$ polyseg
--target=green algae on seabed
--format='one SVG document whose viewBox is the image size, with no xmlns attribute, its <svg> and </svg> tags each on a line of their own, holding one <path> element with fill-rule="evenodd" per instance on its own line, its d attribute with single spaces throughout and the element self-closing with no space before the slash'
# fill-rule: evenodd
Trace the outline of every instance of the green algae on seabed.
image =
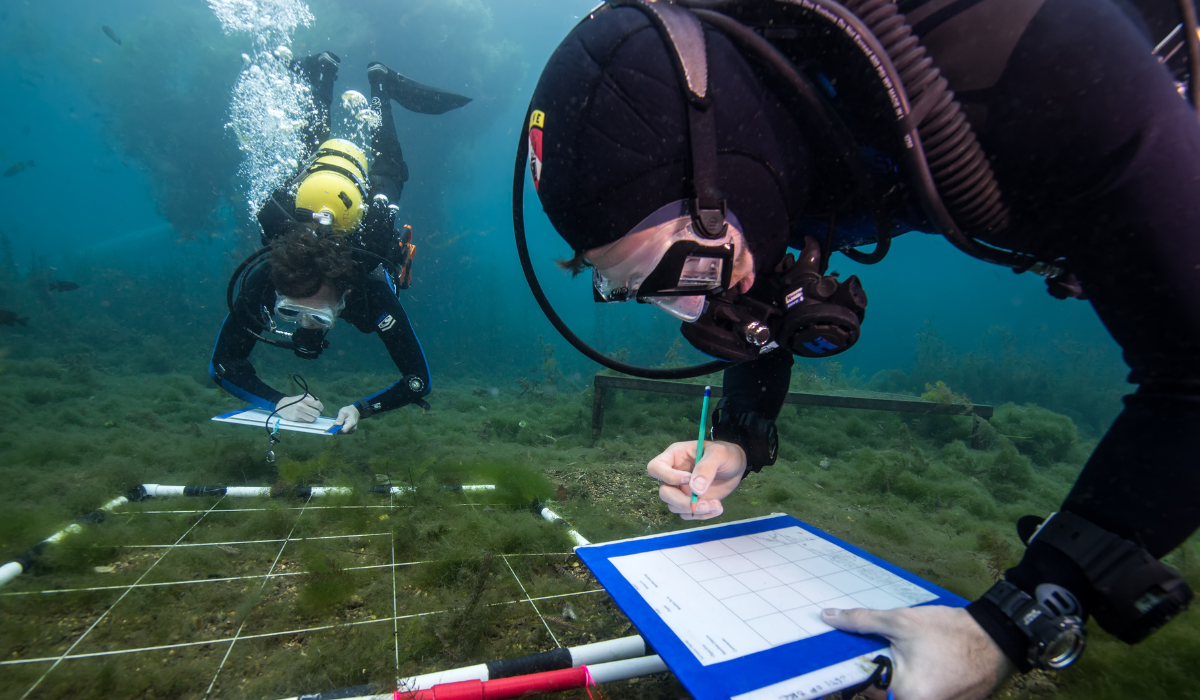
<svg viewBox="0 0 1200 700">
<path fill-rule="evenodd" d="M 671 441 L 693 438 L 700 400 L 610 390 L 605 434 L 590 440 L 590 391 L 493 392 L 468 380 L 440 382 L 433 412 L 410 409 L 362 422 L 359 434 L 346 438 L 286 435 L 275 466 L 265 463 L 266 439 L 260 431 L 213 423 L 208 418 L 236 405 L 200 374 L 165 373 L 147 382 L 133 375 L 94 372 L 81 379 L 60 361 L 6 360 L 0 398 L 27 417 L 21 428 L 0 433 L 1 506 L 0 543 L 9 558 L 136 483 L 377 485 L 383 480 L 416 490 L 392 499 L 397 508 L 315 509 L 297 499 L 223 501 L 219 507 L 257 510 L 209 513 L 191 539 L 212 544 L 292 537 L 340 537 L 288 545 L 265 587 L 261 578 L 279 552 L 278 544 L 237 544 L 172 550 L 144 581 L 205 580 L 196 584 L 135 589 L 76 651 L 85 652 L 229 637 L 241 624 L 254 633 L 335 625 L 325 630 L 239 642 L 218 684 L 228 695 L 271 698 L 372 682 L 388 684 L 395 675 L 391 576 L 384 575 L 395 555 L 397 601 L 398 624 L 402 675 L 553 648 L 546 624 L 565 646 L 627 634 L 628 623 L 602 593 L 572 597 L 576 620 L 549 604 L 545 626 L 526 605 L 505 604 L 523 598 L 509 565 L 534 597 L 584 591 L 596 585 L 569 555 L 542 556 L 571 551 L 563 529 L 541 521 L 523 508 L 532 500 L 566 496 L 552 507 L 594 542 L 691 527 L 665 513 L 644 463 Z M 969 449 L 970 417 L 915 417 L 883 412 L 785 407 L 780 420 L 780 463 L 748 479 L 726 502 L 728 520 L 785 511 L 962 595 L 975 597 L 1022 554 L 1012 523 L 1021 515 L 1053 511 L 1069 487 L 1095 439 L 1069 419 L 1034 406 L 999 406 L 989 449 Z M 1002 690 L 1005 697 L 1124 698 L 1161 690 L 1170 697 L 1196 697 L 1191 668 L 1200 649 L 1200 623 L 1190 611 L 1143 644 L 1128 648 L 1093 627 L 1091 648 L 1076 669 Z M 127 585 L 147 570 L 162 550 L 129 549 L 127 545 L 167 543 L 187 529 L 199 514 L 134 515 L 147 509 L 206 510 L 218 499 L 160 499 L 135 505 L 48 552 L 41 565 L 0 592 Z M 38 689 L 42 697 L 199 697 L 225 650 L 224 644 L 63 662 Z M 33 596 L 0 595 L 0 649 L 6 659 L 58 655 L 120 595 L 120 588 Z M 683 692 L 673 680 L 660 678 L 605 687 L 606 697 L 679 697 Z M 347 374 L 323 379 L 325 404 L 348 403 L 373 378 Z M 18 696 L 48 665 L 0 666 L 0 697 Z M 1190 545 L 1167 559 L 1200 587 L 1200 554 Z M 359 493 L 309 505 L 386 506 L 390 498 Z M 495 482 L 495 493 L 447 491 L 442 485 Z M 834 388 L 830 377 L 808 380 L 817 389 Z"/>
</svg>

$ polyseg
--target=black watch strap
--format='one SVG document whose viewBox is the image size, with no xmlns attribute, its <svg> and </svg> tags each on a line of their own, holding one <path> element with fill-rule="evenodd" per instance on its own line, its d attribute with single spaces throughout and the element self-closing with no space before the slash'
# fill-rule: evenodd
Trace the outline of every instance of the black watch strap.
<svg viewBox="0 0 1200 700">
<path fill-rule="evenodd" d="M 776 462 L 778 451 L 778 438 L 775 422 L 754 412 L 734 413 L 723 407 L 719 407 L 713 412 L 710 436 L 714 440 L 726 441 L 739 445 L 746 454 L 748 471 L 755 472 Z"/>
<path fill-rule="evenodd" d="M 967 611 L 1021 673 L 1027 673 L 1035 667 L 1028 659 L 1029 639 L 1011 619 L 1005 615 L 1000 607 L 986 597 L 970 603 L 967 607 Z"/>
</svg>

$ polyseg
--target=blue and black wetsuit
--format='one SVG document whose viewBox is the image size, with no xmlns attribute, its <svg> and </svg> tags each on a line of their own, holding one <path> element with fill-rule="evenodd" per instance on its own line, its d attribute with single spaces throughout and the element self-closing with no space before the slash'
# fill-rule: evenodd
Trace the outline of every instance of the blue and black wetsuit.
<svg viewBox="0 0 1200 700">
<path fill-rule="evenodd" d="M 345 294 L 345 307 L 338 318 L 348 321 L 363 333 L 377 333 L 401 375 L 401 380 L 354 403 L 362 417 L 419 402 L 430 392 L 430 372 L 418 339 L 397 296 L 394 280 L 381 270 L 353 284 Z M 261 381 L 248 359 L 257 341 L 245 328 L 261 328 L 261 322 L 249 316 L 251 311 L 273 310 L 276 299 L 274 286 L 270 282 L 270 264 L 268 260 L 260 265 L 247 276 L 235 305 L 237 313 L 226 316 L 214 347 L 209 366 L 210 375 L 219 386 L 235 396 L 256 406 L 270 410 L 286 395 Z M 247 317 L 240 318 L 244 309 Z M 420 382 L 411 382 L 415 376 Z"/>
<path fill-rule="evenodd" d="M 385 268 L 371 261 L 361 266 L 346 291 L 345 306 L 339 317 L 352 323 L 360 332 L 378 334 L 401 375 L 401 380 L 354 403 L 362 417 L 422 401 L 431 388 L 430 373 L 423 351 L 397 295 L 396 282 Z M 234 305 L 235 312 L 226 317 L 214 346 L 208 372 L 219 386 L 246 402 L 270 410 L 285 395 L 259 379 L 248 358 L 258 340 L 245 329 L 260 331 L 276 303 L 276 290 L 271 281 L 270 259 L 248 272 Z M 396 133 L 388 97 L 372 93 L 380 99 L 382 121 L 373 138 L 374 161 L 370 173 L 371 196 L 383 193 L 391 203 L 397 203 L 409 174 Z M 337 66 L 326 53 L 295 61 L 292 69 L 311 86 L 316 115 L 305 129 L 305 139 L 310 153 L 329 137 L 329 115 Z M 295 225 L 294 198 L 283 186 L 262 205 L 258 214 L 265 245 Z M 372 254 L 383 255 L 397 243 L 392 221 L 368 217 L 355 236 Z"/>
<path fill-rule="evenodd" d="M 995 172 L 1013 216 L 1004 239 L 991 241 L 1024 252 L 1065 258 L 1102 322 L 1123 349 L 1137 391 L 1125 398 L 1125 408 L 1094 451 L 1062 507 L 1163 557 L 1199 528 L 1200 452 L 1200 128 L 1195 111 L 1178 93 L 1171 73 L 1150 52 L 1177 20 L 1156 16 L 1174 3 L 1145 3 L 1150 10 L 1141 15 L 1130 3 L 1107 0 L 907 0 L 899 4 L 965 108 Z M 789 385 L 793 355 L 777 351 L 725 371 L 725 406 L 732 411 L 777 416 Z M 1078 569 L 1054 550 L 1035 541 L 1007 578 L 1028 591 L 1041 582 L 1058 582 L 1092 603 Z"/>
</svg>

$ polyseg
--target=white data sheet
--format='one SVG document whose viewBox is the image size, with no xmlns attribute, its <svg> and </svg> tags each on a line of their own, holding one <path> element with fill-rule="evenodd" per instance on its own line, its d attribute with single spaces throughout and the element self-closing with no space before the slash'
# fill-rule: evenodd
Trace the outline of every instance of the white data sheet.
<svg viewBox="0 0 1200 700">
<path fill-rule="evenodd" d="M 611 558 L 611 562 L 704 666 L 720 663 L 830 631 L 819 615 L 824 608 L 860 608 L 888 609 L 911 606 L 937 599 L 937 595 L 797 526 L 788 528 Z"/>
</svg>

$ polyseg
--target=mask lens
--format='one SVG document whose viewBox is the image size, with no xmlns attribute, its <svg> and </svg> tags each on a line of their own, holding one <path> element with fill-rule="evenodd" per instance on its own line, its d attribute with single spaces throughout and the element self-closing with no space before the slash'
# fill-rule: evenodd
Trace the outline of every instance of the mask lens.
<svg viewBox="0 0 1200 700">
<path fill-rule="evenodd" d="M 719 258 L 688 255 L 683 265 L 678 282 L 677 289 L 718 289 L 721 285 L 724 260 Z"/>
<path fill-rule="evenodd" d="M 336 309 L 327 307 L 321 308 L 313 308 L 303 303 L 279 296 L 274 310 L 275 314 L 286 321 L 295 323 L 302 326 L 327 330 L 335 324 L 338 312 L 344 307 L 344 300 L 338 304 Z"/>
<path fill-rule="evenodd" d="M 702 295 L 693 296 L 647 297 L 645 299 L 667 313 L 685 322 L 690 323 L 696 321 L 703 312 L 706 298 Z"/>
<path fill-rule="evenodd" d="M 306 315 L 311 324 L 312 325 L 323 329 L 327 329 L 332 327 L 334 323 L 334 318 L 323 313 L 314 311 L 307 314 Z"/>
</svg>

